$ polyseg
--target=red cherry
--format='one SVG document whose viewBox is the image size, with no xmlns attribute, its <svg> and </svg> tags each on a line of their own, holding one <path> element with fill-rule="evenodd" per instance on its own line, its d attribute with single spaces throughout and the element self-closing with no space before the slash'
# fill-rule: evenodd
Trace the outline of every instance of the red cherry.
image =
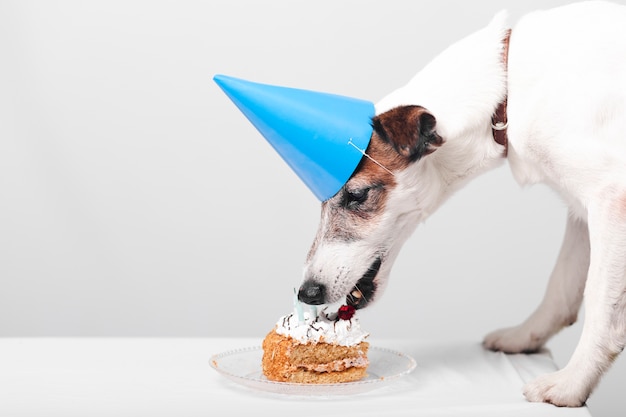
<svg viewBox="0 0 626 417">
<path fill-rule="evenodd" d="M 338 310 L 337 315 L 338 313 L 338 318 L 342 320 L 350 320 L 353 316 L 354 315 L 356 310 L 354 306 L 348 305 L 342 305 Z"/>
</svg>

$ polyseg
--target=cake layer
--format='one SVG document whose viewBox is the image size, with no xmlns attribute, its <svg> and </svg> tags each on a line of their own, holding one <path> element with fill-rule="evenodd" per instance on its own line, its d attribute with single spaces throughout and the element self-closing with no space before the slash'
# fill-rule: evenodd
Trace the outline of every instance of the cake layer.
<svg viewBox="0 0 626 417">
<path fill-rule="evenodd" d="M 365 368 L 349 368 L 341 372 L 316 372 L 298 369 L 289 375 L 288 379 L 282 380 L 282 382 L 301 383 L 324 384 L 341 383 L 357 381 L 367 376 Z"/>
<path fill-rule="evenodd" d="M 291 337 L 282 335 L 273 330 L 266 336 L 263 342 L 264 355 L 262 361 L 263 372 L 268 379 L 276 381 L 310 383 L 332 383 L 353 381 L 363 378 L 366 374 L 366 369 L 368 365 L 367 352 L 370 345 L 366 342 L 362 342 L 354 346 L 344 346 L 320 342 L 303 344 Z"/>
</svg>

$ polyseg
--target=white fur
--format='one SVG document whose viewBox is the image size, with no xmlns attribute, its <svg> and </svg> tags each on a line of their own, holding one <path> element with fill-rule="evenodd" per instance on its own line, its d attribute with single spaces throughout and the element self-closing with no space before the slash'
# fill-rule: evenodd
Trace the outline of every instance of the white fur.
<svg viewBox="0 0 626 417">
<path fill-rule="evenodd" d="M 508 352 L 535 351 L 563 327 L 575 322 L 584 294 L 586 315 L 580 341 L 567 366 L 555 373 L 543 376 L 527 384 L 523 391 L 529 400 L 576 407 L 584 403 L 605 371 L 622 350 L 626 342 L 626 35 L 626 7 L 603 2 L 587 2 L 529 14 L 513 28 L 510 42 L 508 76 L 501 62 L 502 41 L 506 28 L 506 13 L 499 13 L 486 28 L 452 45 L 415 76 L 408 84 L 385 97 L 376 107 L 378 114 L 400 105 L 422 105 L 437 118 L 437 131 L 446 141 L 442 147 L 396 175 L 397 185 L 388 197 L 385 213 L 371 223 L 358 242 L 328 242 L 325 238 L 332 213 L 329 207 L 324 208 L 320 230 L 305 269 L 332 288 L 334 300 L 343 296 L 366 270 L 372 257 L 382 253 L 385 261 L 376 279 L 383 287 L 394 259 L 408 235 L 456 190 L 477 175 L 504 162 L 503 148 L 493 141 L 490 118 L 498 104 L 508 92 L 509 147 L 508 162 L 519 184 L 547 183 L 560 193 L 569 206 L 569 217 L 564 242 L 542 303 L 522 325 L 493 332 L 484 339 L 485 347 Z"/>
<path fill-rule="evenodd" d="M 582 405 L 597 384 L 600 377 L 623 348 L 626 341 L 626 132 L 626 39 L 623 35 L 626 24 L 626 8 L 599 2 L 591 2 L 530 14 L 513 29 L 510 45 L 508 75 L 509 162 L 515 178 L 522 184 L 544 182 L 556 189 L 570 205 L 570 217 L 562 249 L 543 302 L 534 314 L 520 326 L 495 332 L 486 337 L 485 344 L 489 348 L 512 352 L 535 351 L 564 326 L 575 321 L 584 293 L 587 315 L 579 344 L 568 365 L 557 373 L 544 376 L 526 386 L 525 394 L 529 400 L 568 406 Z M 489 127 L 490 117 L 503 88 L 497 62 L 484 56 L 486 51 L 492 51 L 500 38 L 504 23 L 499 14 L 487 28 L 453 46 L 402 89 L 382 101 L 381 110 L 402 104 L 420 104 L 433 111 L 447 144 L 434 154 L 431 162 L 453 179 L 451 189 L 494 163 L 494 146 Z M 448 194 L 441 190 L 440 201 Z"/>
<path fill-rule="evenodd" d="M 529 15 L 515 27 L 509 58 L 509 97 L 510 143 L 509 162 L 514 175 L 521 184 L 548 183 L 569 203 L 570 217 L 561 253 L 552 275 L 544 300 L 535 313 L 521 326 L 487 335 L 485 345 L 508 351 L 520 351 L 544 341 L 574 319 L 581 303 L 584 289 L 586 316 L 580 341 L 567 366 L 554 374 L 544 376 L 525 386 L 525 394 L 531 401 L 549 401 L 559 405 L 575 406 L 583 403 L 598 382 L 602 374 L 622 350 L 626 341 L 626 210 L 626 39 L 622 32 L 626 24 L 626 8 L 604 3 L 594 2 Z"/>
<path fill-rule="evenodd" d="M 407 176 L 409 183 L 423 178 L 430 167 L 438 172 L 433 181 L 442 183 L 435 187 L 430 181 L 428 188 L 437 190 L 419 199 L 423 211 L 420 221 L 424 219 L 437 208 L 455 191 L 476 176 L 503 163 L 502 149 L 492 138 L 491 117 L 497 106 L 507 94 L 507 75 L 502 63 L 503 40 L 506 30 L 506 11 L 495 16 L 487 27 L 452 45 L 438 56 L 414 77 L 408 84 L 385 97 L 376 106 L 377 115 L 400 105 L 421 105 L 430 111 L 437 118 L 437 132 L 446 140 L 446 144 L 431 157 L 437 161 L 425 159 L 422 164 L 414 164 Z M 401 186 L 396 191 L 402 195 L 407 193 L 401 187 L 407 181 L 400 181 Z"/>
</svg>

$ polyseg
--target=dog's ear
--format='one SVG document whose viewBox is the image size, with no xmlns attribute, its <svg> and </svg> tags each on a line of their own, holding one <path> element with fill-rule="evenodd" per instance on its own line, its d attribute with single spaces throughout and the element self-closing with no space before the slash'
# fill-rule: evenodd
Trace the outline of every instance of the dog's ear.
<svg viewBox="0 0 626 417">
<path fill-rule="evenodd" d="M 436 120 L 434 116 L 421 106 L 408 105 L 394 108 L 373 118 L 372 123 L 374 130 L 383 141 L 390 144 L 401 155 L 407 158 L 411 162 L 417 161 L 420 158 L 433 152 L 444 143 L 443 138 L 436 133 Z"/>
</svg>

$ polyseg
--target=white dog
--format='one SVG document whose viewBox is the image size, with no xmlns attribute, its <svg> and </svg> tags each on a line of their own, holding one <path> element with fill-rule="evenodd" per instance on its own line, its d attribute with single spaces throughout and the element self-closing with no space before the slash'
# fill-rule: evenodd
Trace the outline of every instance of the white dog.
<svg viewBox="0 0 626 417">
<path fill-rule="evenodd" d="M 582 336 L 566 368 L 528 383 L 523 392 L 530 401 L 548 402 L 561 406 L 580 406 L 585 402 L 603 374 L 625 346 L 626 330 L 626 7 L 602 2 L 586 2 L 529 14 L 512 29 L 509 40 L 505 13 L 498 14 L 487 27 L 451 46 L 414 77 L 407 85 L 393 92 L 377 104 L 372 139 L 361 164 L 342 189 L 322 205 L 322 220 L 305 265 L 305 277 L 298 297 L 309 304 L 332 303 L 345 297 L 358 308 L 379 296 L 402 244 L 417 226 L 467 181 L 507 160 L 519 184 L 547 183 L 560 193 L 570 207 L 563 245 L 543 301 L 536 311 L 521 325 L 489 334 L 484 341 L 486 348 L 508 352 L 530 352 L 538 350 L 553 334 L 576 321 L 584 292 L 586 313 Z M 492 118 L 497 109 L 502 111 L 495 135 Z M 508 131 L 504 112 L 508 98 Z"/>
</svg>

